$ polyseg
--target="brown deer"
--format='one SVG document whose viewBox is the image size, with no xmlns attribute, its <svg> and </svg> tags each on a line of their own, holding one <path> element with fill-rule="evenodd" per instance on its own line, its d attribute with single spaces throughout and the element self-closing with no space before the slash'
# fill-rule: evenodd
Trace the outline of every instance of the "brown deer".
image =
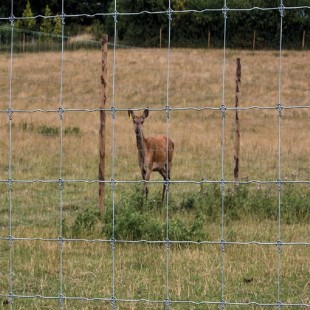
<svg viewBox="0 0 310 310">
<path fill-rule="evenodd" d="M 143 126 L 144 120 L 149 116 L 149 110 L 146 108 L 141 116 L 136 116 L 132 110 L 128 110 L 128 116 L 132 119 L 134 126 L 136 136 L 136 140 L 138 151 L 138 162 L 140 167 L 143 180 L 149 181 L 152 171 L 158 171 L 161 175 L 165 181 L 170 179 L 170 174 L 171 170 L 173 153 L 174 149 L 174 144 L 172 140 L 163 135 L 157 136 L 144 137 L 143 130 Z M 162 203 L 164 202 L 166 187 L 166 183 L 164 183 L 162 195 Z M 144 182 L 144 192 L 147 198 L 148 192 L 147 183 L 148 182 Z M 168 150 L 168 157 L 167 154 L 167 148 Z"/>
</svg>

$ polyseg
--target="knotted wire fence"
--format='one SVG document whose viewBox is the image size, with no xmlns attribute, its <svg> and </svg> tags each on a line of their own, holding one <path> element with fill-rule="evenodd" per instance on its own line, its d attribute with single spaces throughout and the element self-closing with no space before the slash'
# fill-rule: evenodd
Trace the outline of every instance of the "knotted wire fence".
<svg viewBox="0 0 310 310">
<path fill-rule="evenodd" d="M 281 201 L 283 184 L 310 184 L 308 180 L 283 180 L 281 172 L 281 144 L 282 112 L 287 109 L 308 109 L 310 106 L 284 106 L 282 102 L 282 74 L 283 52 L 282 48 L 283 24 L 286 10 L 303 9 L 299 7 L 290 7 L 282 0 L 279 7 L 265 8 L 254 7 L 247 9 L 229 9 L 227 1 L 224 0 L 222 9 L 188 10 L 174 11 L 170 0 L 166 11 L 152 12 L 147 11 L 137 12 L 118 12 L 117 0 L 115 0 L 113 13 L 95 13 L 91 15 L 75 15 L 64 11 L 64 0 L 62 0 L 62 11 L 59 17 L 62 21 L 60 78 L 59 93 L 59 109 L 28 109 L 20 110 L 15 107 L 12 94 L 14 82 L 13 65 L 15 54 L 13 41 L 15 33 L 14 22 L 22 18 L 14 16 L 12 0 L 11 16 L 7 17 L 1 17 L 1 20 L 10 22 L 11 36 L 11 43 L 9 63 L 9 92 L 8 109 L 0 111 L 8 116 L 9 135 L 8 178 L 0 181 L 8 186 L 8 236 L 0 239 L 9 244 L 9 259 L 8 264 L 9 292 L 0 292 L 0 296 L 7 301 L 7 306 L 11 309 L 17 308 L 16 301 L 23 299 L 40 299 L 57 301 L 60 309 L 66 308 L 66 301 L 104 301 L 104 307 L 115 309 L 123 307 L 133 307 L 137 305 L 170 309 L 180 306 L 185 308 L 214 306 L 223 309 L 230 306 L 246 306 L 275 307 L 279 309 L 283 307 L 310 307 L 309 301 L 297 303 L 287 301 L 281 302 L 281 286 L 282 276 L 281 263 L 283 246 L 302 246 L 309 250 L 310 243 L 305 241 L 291 242 L 282 242 L 281 227 Z M 187 110 L 200 111 L 208 110 L 221 111 L 221 178 L 215 181 L 205 179 L 197 181 L 181 180 L 149 181 L 151 183 L 160 183 L 165 182 L 167 186 L 165 205 L 165 239 L 156 241 L 144 240 L 117 240 L 114 235 L 115 217 L 115 190 L 117 184 L 134 183 L 142 183 L 139 181 L 117 180 L 114 171 L 116 157 L 115 152 L 115 123 L 117 112 L 127 110 L 116 104 L 116 96 L 117 42 L 118 18 L 122 16 L 134 16 L 144 14 L 163 14 L 167 16 L 168 29 L 167 40 L 166 91 L 165 106 L 158 109 L 150 107 L 149 111 L 164 111 L 166 116 L 166 136 L 170 136 L 170 122 L 174 111 L 183 111 Z M 80 179 L 67 180 L 63 178 L 63 150 L 64 116 L 71 112 L 95 112 L 101 109 L 69 108 L 63 105 L 63 83 L 65 39 L 64 33 L 67 19 L 84 16 L 92 18 L 100 16 L 114 18 L 114 24 L 112 97 L 110 105 L 106 110 L 111 116 L 111 179 L 104 181 L 111 189 L 112 217 L 112 234 L 110 239 L 69 239 L 64 237 L 63 216 L 64 205 L 63 200 L 64 185 L 77 183 L 98 184 L 100 180 Z M 238 110 L 276 110 L 278 114 L 277 121 L 278 147 L 277 170 L 277 179 L 269 181 L 264 180 L 234 181 L 227 180 L 225 168 L 225 137 L 226 115 L 231 110 L 235 112 L 236 108 L 227 107 L 226 100 L 226 87 L 225 83 L 227 50 L 226 45 L 227 21 L 231 11 L 251 11 L 255 10 L 279 10 L 279 32 L 280 40 L 278 54 L 278 105 L 261 107 L 257 106 L 238 108 Z M 185 107 L 171 106 L 170 101 L 171 25 L 175 13 L 194 13 L 201 14 L 214 11 L 222 13 L 224 26 L 222 69 L 222 93 L 221 104 L 218 108 L 210 107 Z M 20 113 L 54 113 L 58 115 L 60 140 L 59 151 L 58 179 L 42 180 L 38 179 L 28 180 L 13 179 L 13 170 L 14 161 L 12 153 L 14 142 L 12 134 L 14 125 L 14 116 Z M 225 240 L 225 195 L 229 184 L 251 185 L 250 184 L 264 185 L 272 184 L 277 186 L 277 206 L 278 210 L 277 231 L 277 239 L 273 242 L 254 241 L 242 242 Z M 221 191 L 221 235 L 219 240 L 213 241 L 200 241 L 170 240 L 169 230 L 170 216 L 170 186 L 174 184 L 213 184 L 219 184 Z M 227 273 L 225 269 L 226 260 L 225 251 L 228 245 L 240 245 L 275 246 L 277 254 L 277 299 L 270 303 L 263 302 L 255 299 L 246 301 L 233 302 L 226 298 L 225 289 Z M 170 274 L 172 265 L 170 256 L 171 246 L 183 244 L 202 245 L 215 245 L 220 248 L 221 262 L 221 298 L 217 300 L 176 300 L 171 298 L 170 289 Z M 165 255 L 165 298 L 158 300 L 147 298 L 119 298 L 117 291 L 117 273 L 116 254 L 117 248 L 123 244 L 158 244 L 163 246 Z M 105 244 L 111 244 L 111 296 L 85 297 L 85 295 L 68 295 L 64 293 L 63 268 L 64 259 L 63 250 L 64 244 L 84 242 L 96 245 Z M 14 185 L 22 184 L 29 186 L 38 183 L 56 184 L 58 188 L 59 212 L 59 238 L 47 238 L 39 236 L 29 237 L 23 237 L 13 236 Z M 14 246 L 16 242 L 28 242 L 37 241 L 57 243 L 59 255 L 59 295 L 18 294 L 14 294 Z M 57 16 L 36 16 L 32 18 L 51 18 Z M 145 108 L 133 107 L 136 112 Z M 302 7 L 309 10 L 310 7 Z"/>
</svg>

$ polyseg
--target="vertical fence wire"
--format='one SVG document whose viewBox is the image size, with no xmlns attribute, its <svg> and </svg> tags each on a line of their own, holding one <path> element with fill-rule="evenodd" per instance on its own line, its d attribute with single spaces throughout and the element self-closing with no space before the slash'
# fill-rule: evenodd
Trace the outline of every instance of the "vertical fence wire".
<svg viewBox="0 0 310 310">
<path fill-rule="evenodd" d="M 9 206 L 9 229 L 8 233 L 9 245 L 9 291 L 10 289 L 9 295 L 9 299 L 10 309 L 13 310 L 13 249 L 13 244 L 12 221 L 12 188 L 13 184 L 12 179 L 12 124 L 13 108 L 12 110 L 13 104 L 12 92 L 13 84 L 13 60 L 14 38 L 14 17 L 13 4 L 13 0 L 11 0 L 11 13 L 10 17 L 11 29 L 11 34 L 10 57 L 10 66 L 9 89 L 9 100 L 8 107 L 9 129 L 9 152 L 8 157 L 9 155 L 8 170 L 8 184 Z"/>
<path fill-rule="evenodd" d="M 222 267 L 221 276 L 221 309 L 225 309 L 225 230 L 224 232 L 225 226 L 225 171 L 224 167 L 225 157 L 225 112 L 226 108 L 225 101 L 225 87 L 226 65 L 226 42 L 227 20 L 227 5 L 226 0 L 224 0 L 224 4 L 222 12 L 223 14 L 224 31 L 223 36 L 223 53 L 222 76 L 222 102 L 220 110 L 222 114 L 222 124 L 221 147 L 221 218 L 221 269 Z"/>
<path fill-rule="evenodd" d="M 60 74 L 59 97 L 59 130 L 60 134 L 59 157 L 59 179 L 58 183 L 59 191 L 59 300 L 60 308 L 64 309 L 63 290 L 63 244 L 64 246 L 63 239 L 63 175 L 63 115 L 64 110 L 63 107 L 63 83 L 64 61 L 64 39 L 65 21 L 64 4 L 64 0 L 62 0 L 61 3 L 61 53 Z"/>
<path fill-rule="evenodd" d="M 234 305 L 258 305 L 275 306 L 279 309 L 282 305 L 281 300 L 281 250 L 283 244 L 281 240 L 281 193 L 283 184 L 281 170 L 281 134 L 283 105 L 282 104 L 282 54 L 283 24 L 285 9 L 284 0 L 282 0 L 279 8 L 280 16 L 280 31 L 278 75 L 278 102 L 277 106 L 278 116 L 278 133 L 277 180 L 269 184 L 277 184 L 277 241 L 269 243 L 261 242 L 257 244 L 277 245 L 277 303 L 265 304 L 254 302 L 229 302 L 225 297 L 225 247 L 227 243 L 225 239 L 225 194 L 227 182 L 225 178 L 225 137 L 226 113 L 227 109 L 225 95 L 227 23 L 229 9 L 225 0 L 222 10 L 224 24 L 223 43 L 222 86 L 222 100 L 219 110 L 221 114 L 221 179 L 218 183 L 221 187 L 221 225 L 220 229 L 221 241 L 209 243 L 220 245 L 221 255 L 221 301 L 215 302 L 185 301 L 191 304 L 218 304 L 223 310 L 227 304 Z M 168 20 L 168 34 L 166 84 L 166 104 L 165 108 L 166 116 L 167 156 L 166 160 L 167 178 L 163 182 L 166 188 L 165 240 L 159 243 L 165 245 L 165 300 L 149 300 L 143 299 L 137 300 L 133 299 L 125 301 L 136 302 L 144 301 L 162 304 L 169 310 L 172 302 L 170 298 L 170 250 L 171 240 L 169 240 L 169 191 L 170 187 L 168 158 L 169 144 L 170 113 L 172 109 L 170 105 L 170 73 L 171 51 L 171 30 L 173 13 L 171 0 L 169 0 L 167 11 L 161 14 L 167 14 Z M 71 297 L 64 296 L 63 271 L 63 247 L 64 243 L 63 232 L 63 188 L 64 184 L 63 175 L 63 117 L 65 111 L 63 105 L 63 89 L 65 21 L 64 0 L 62 0 L 61 27 L 61 53 L 60 74 L 59 107 L 58 111 L 60 132 L 59 151 L 59 177 L 58 181 L 59 199 L 59 296 L 22 296 L 22 297 L 59 299 L 59 308 L 64 309 L 64 300 Z M 115 218 L 115 190 L 116 186 L 114 165 L 115 161 L 115 121 L 117 108 L 115 103 L 116 69 L 116 55 L 117 25 L 119 13 L 117 11 L 117 0 L 114 0 L 114 35 L 112 81 L 111 127 L 111 150 L 112 165 L 111 172 L 112 222 L 112 235 L 110 240 L 111 250 L 112 269 L 111 298 L 95 298 L 101 300 L 110 301 L 113 310 L 117 308 L 117 303 L 125 300 L 117 299 L 116 284 L 116 261 Z M 12 157 L 13 140 L 12 136 L 13 122 L 13 67 L 14 45 L 14 23 L 13 0 L 11 0 L 11 14 L 9 18 L 11 25 L 10 68 L 9 99 L 7 112 L 9 120 L 9 147 L 8 170 L 8 202 L 9 206 L 8 233 L 9 253 L 9 292 L 7 296 L 9 300 L 10 309 L 13 310 L 13 301 L 21 296 L 14 295 L 13 278 L 14 274 L 13 265 L 13 234 L 12 213 L 13 209 L 12 192 L 13 183 L 12 170 Z M 95 300 L 90 298 L 84 298 L 80 296 L 74 296 L 70 299 L 89 300 Z M 285 304 L 292 306 L 296 305 L 310 307 L 310 304 Z M 244 243 L 236 242 L 234 244 L 250 244 L 251 242 Z M 37 238 L 27 238 L 27 240 L 34 240 Z M 310 243 L 304 243 L 307 247 Z"/>
<path fill-rule="evenodd" d="M 112 200 L 112 234 L 111 238 L 112 260 L 112 302 L 111 302 L 113 310 L 116 309 L 116 294 L 115 279 L 116 269 L 115 258 L 116 252 L 115 234 L 115 177 L 114 165 L 115 155 L 115 116 L 116 108 L 115 101 L 116 65 L 116 51 L 117 29 L 118 16 L 117 7 L 117 0 L 114 0 L 114 35 L 113 58 L 113 64 L 112 97 L 111 115 L 112 117 L 112 135 L 111 139 L 112 147 L 112 152 L 111 157 L 112 155 L 111 187 L 112 193 L 111 192 Z"/>
<path fill-rule="evenodd" d="M 277 246 L 277 252 L 278 262 L 277 274 L 278 272 L 277 279 L 277 297 L 278 309 L 281 305 L 281 192 L 282 188 L 281 173 L 281 132 L 282 106 L 282 47 L 283 31 L 283 27 L 284 9 L 283 0 L 281 0 L 279 11 L 280 15 L 280 29 L 279 53 L 278 86 L 278 219 Z"/>
<path fill-rule="evenodd" d="M 166 254 L 166 298 L 165 302 L 166 308 L 168 310 L 170 309 L 169 281 L 170 259 L 170 253 L 169 230 L 169 198 L 170 180 L 168 179 L 169 173 L 169 130 L 170 108 L 170 104 L 169 100 L 170 98 L 169 94 L 170 88 L 170 70 L 171 48 L 171 31 L 172 13 L 171 0 L 169 0 L 167 13 L 168 23 L 168 33 L 167 37 L 168 41 L 167 52 L 167 65 L 166 88 L 166 134 L 167 138 L 166 145 L 166 174 L 167 172 L 166 180 L 163 181 L 166 186 L 165 188 L 166 192 L 166 242 L 165 246 Z"/>
</svg>

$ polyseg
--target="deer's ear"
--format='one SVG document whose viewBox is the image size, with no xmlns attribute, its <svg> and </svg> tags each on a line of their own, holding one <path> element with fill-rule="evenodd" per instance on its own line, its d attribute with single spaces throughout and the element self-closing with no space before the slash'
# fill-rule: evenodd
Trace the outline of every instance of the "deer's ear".
<svg viewBox="0 0 310 310">
<path fill-rule="evenodd" d="M 149 114 L 149 112 L 148 108 L 146 108 L 143 113 L 143 118 L 147 118 Z"/>
<path fill-rule="evenodd" d="M 128 110 L 128 115 L 130 119 L 133 119 L 134 117 L 134 112 L 132 110 Z"/>
</svg>

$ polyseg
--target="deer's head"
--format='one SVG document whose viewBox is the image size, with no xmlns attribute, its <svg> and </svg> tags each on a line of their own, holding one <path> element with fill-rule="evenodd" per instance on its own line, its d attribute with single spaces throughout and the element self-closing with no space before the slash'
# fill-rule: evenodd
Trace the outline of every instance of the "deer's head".
<svg viewBox="0 0 310 310">
<path fill-rule="evenodd" d="M 133 122 L 136 135 L 142 135 L 143 125 L 145 118 L 147 118 L 149 114 L 149 110 L 146 108 L 143 112 L 143 114 L 139 116 L 136 116 L 133 110 L 128 110 L 128 114 L 130 119 L 132 119 Z"/>
</svg>

